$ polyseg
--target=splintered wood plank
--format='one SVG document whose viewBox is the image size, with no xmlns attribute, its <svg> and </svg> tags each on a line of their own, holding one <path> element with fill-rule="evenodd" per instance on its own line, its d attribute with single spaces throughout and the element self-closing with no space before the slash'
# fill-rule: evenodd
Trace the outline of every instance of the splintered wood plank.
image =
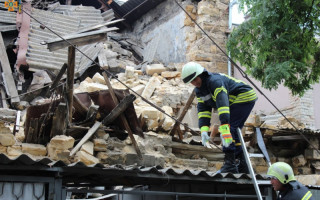
<svg viewBox="0 0 320 200">
<path fill-rule="evenodd" d="M 128 133 L 136 151 L 139 158 L 142 159 L 142 155 L 138 146 L 133 135 L 133 133 L 124 114 L 122 114 L 121 113 L 120 118 L 124 125 Z M 116 106 L 117 104 L 118 106 L 119 102 L 116 96 L 109 80 L 106 73 L 104 72 L 103 71 L 103 75 L 107 85 L 112 98 Z"/>
<path fill-rule="evenodd" d="M 65 103 L 60 103 L 57 108 L 56 107 L 55 113 L 53 117 L 52 127 L 50 135 L 50 138 L 54 137 L 56 135 L 64 135 L 64 132 L 66 127 L 66 123 L 65 123 L 67 107 Z"/>
<path fill-rule="evenodd" d="M 98 130 L 101 125 L 107 125 L 111 123 L 113 121 L 127 109 L 127 107 L 137 98 L 132 94 L 131 94 L 127 96 L 110 112 L 110 114 L 105 117 L 102 121 L 103 122 L 95 122 L 95 124 L 90 128 L 86 134 L 76 146 L 77 147 L 74 147 L 70 153 L 70 156 L 74 155 L 74 153 L 78 151 L 83 144 Z"/>
<path fill-rule="evenodd" d="M 170 130 L 169 135 L 174 136 L 176 132 L 177 131 L 179 136 L 180 141 L 181 140 L 183 139 L 181 131 L 179 131 L 176 130 L 177 128 L 180 124 L 184 118 L 187 112 L 195 97 L 196 96 L 195 91 L 194 89 L 193 91 L 189 97 L 189 98 L 184 108 L 183 109 L 183 110 L 175 123 L 172 129 Z"/>
</svg>

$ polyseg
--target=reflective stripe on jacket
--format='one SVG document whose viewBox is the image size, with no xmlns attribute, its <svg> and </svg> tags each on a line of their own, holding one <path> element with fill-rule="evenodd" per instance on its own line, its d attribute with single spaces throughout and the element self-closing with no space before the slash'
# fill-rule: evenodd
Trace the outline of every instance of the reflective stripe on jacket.
<svg viewBox="0 0 320 200">
<path fill-rule="evenodd" d="M 221 73 L 212 73 L 205 71 L 208 75 L 202 78 L 202 84 L 200 88 L 196 88 L 196 93 L 198 102 L 197 109 L 198 109 L 199 127 L 206 126 L 210 126 L 211 114 L 212 108 L 217 109 L 219 117 L 221 124 L 230 124 L 230 110 L 229 105 L 250 102 L 257 100 L 257 96 L 255 92 L 249 85 L 242 81 L 226 75 Z"/>
</svg>

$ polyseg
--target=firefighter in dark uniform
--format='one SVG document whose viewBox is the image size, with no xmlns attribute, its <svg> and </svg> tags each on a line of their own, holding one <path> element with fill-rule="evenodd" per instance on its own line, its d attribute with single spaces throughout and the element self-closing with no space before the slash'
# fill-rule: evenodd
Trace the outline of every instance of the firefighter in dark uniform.
<svg viewBox="0 0 320 200">
<path fill-rule="evenodd" d="M 312 195 L 312 194 L 308 189 L 308 188 L 299 182 L 295 179 L 293 171 L 290 165 L 286 163 L 282 162 L 276 162 L 270 166 L 268 170 L 267 175 L 271 177 L 271 183 L 275 191 L 279 191 L 278 195 L 277 200 L 315 200 Z"/>
<path fill-rule="evenodd" d="M 232 173 L 249 173 L 247 165 L 245 161 L 240 142 L 237 132 L 237 128 L 242 128 L 250 113 L 254 106 L 257 96 L 254 90 L 249 85 L 242 81 L 220 73 L 210 73 L 199 64 L 194 62 L 189 62 L 183 66 L 182 73 L 182 79 L 184 83 L 191 83 L 197 88 L 195 89 L 198 102 L 197 106 L 199 127 L 201 131 L 202 144 L 206 147 L 210 137 L 208 134 L 210 125 L 212 108 L 217 109 L 220 121 L 219 131 L 223 146 L 223 152 L 225 153 L 224 164 L 218 172 L 223 173 L 229 172 Z M 236 163 L 236 159 L 240 161 L 238 165 Z"/>
</svg>

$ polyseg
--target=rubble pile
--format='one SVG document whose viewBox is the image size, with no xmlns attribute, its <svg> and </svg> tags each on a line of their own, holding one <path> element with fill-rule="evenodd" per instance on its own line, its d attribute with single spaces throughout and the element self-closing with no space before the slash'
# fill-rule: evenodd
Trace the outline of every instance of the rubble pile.
<svg viewBox="0 0 320 200">
<path fill-rule="evenodd" d="M 26 154 L 35 160 L 47 157 L 55 161 L 60 160 L 68 164 L 78 162 L 82 162 L 87 165 L 99 163 L 106 165 L 120 164 L 125 165 L 162 166 L 183 169 L 201 169 L 211 171 L 217 171 L 223 164 L 223 155 L 219 137 L 215 137 L 211 149 L 206 148 L 201 145 L 200 136 L 193 134 L 183 126 L 178 127 L 182 130 L 183 141 L 176 142 L 175 136 L 169 134 L 179 114 L 186 104 L 193 90 L 193 86 L 182 83 L 180 75 L 182 63 L 176 63 L 166 66 L 159 62 L 151 62 L 144 65 L 140 63 L 140 54 L 137 42 L 129 42 L 127 37 L 125 42 L 117 33 L 111 33 L 103 44 L 98 56 L 99 63 L 102 69 L 95 70 L 92 76 L 77 77 L 74 87 L 73 95 L 90 93 L 109 90 L 105 78 L 101 72 L 106 69 L 111 75 L 110 82 L 113 89 L 127 91 L 137 97 L 133 102 L 135 116 L 126 120 L 131 121 L 138 119 L 144 136 L 134 134 L 133 136 L 142 155 L 140 159 L 132 140 L 122 126 L 119 127 L 100 125 L 92 136 L 85 140 L 79 149 L 75 148 L 91 129 L 94 123 L 102 120 L 102 116 L 110 114 L 101 111 L 97 105 L 89 100 L 90 105 L 83 108 L 87 116 L 82 124 L 72 124 L 74 129 L 82 133 L 74 137 L 66 131 L 60 134 L 46 135 L 48 142 L 31 143 L 27 141 L 35 141 L 26 134 L 30 127 L 37 131 L 43 124 L 39 122 L 35 123 L 36 120 L 27 116 L 27 107 L 34 106 L 48 105 L 56 99 L 49 98 L 41 92 L 42 87 L 53 82 L 46 70 L 39 70 L 33 74 L 34 79 L 28 90 L 41 90 L 31 95 L 26 95 L 19 110 L 1 108 L 0 115 L 0 152 L 13 159 L 22 154 Z M 294 168 L 295 174 L 302 175 L 315 173 L 320 174 L 320 157 L 314 148 L 319 149 L 319 133 L 306 129 L 304 125 L 293 117 L 288 117 L 293 124 L 308 137 L 312 145 L 308 144 L 288 122 L 278 115 L 256 114 L 251 115 L 244 126 L 243 133 L 246 141 L 247 147 L 251 153 L 259 152 L 256 139 L 256 128 L 260 128 L 272 162 L 283 161 L 290 163 Z M 252 158 L 254 170 L 258 173 L 266 173 L 268 166 L 263 158 Z M 50 112 L 46 108 L 45 113 L 49 113 L 47 120 L 53 120 L 57 112 Z M 193 110 L 197 102 L 195 98 L 192 104 Z M 192 120 L 197 122 L 197 115 L 193 115 Z M 29 119 L 28 129 L 24 130 Z M 52 127 L 53 131 L 61 127 Z M 50 127 L 44 125 L 44 130 Z M 95 115 L 88 115 L 92 111 Z M 110 101 L 105 104 L 113 103 Z M 108 101 L 104 99 L 100 101 Z"/>
<path fill-rule="evenodd" d="M 22 154 L 26 154 L 35 159 L 39 159 L 43 157 L 48 157 L 53 160 L 60 160 L 66 163 L 82 162 L 88 165 L 98 163 L 106 164 L 141 165 L 150 166 L 159 165 L 165 167 L 196 169 L 202 169 L 215 171 L 222 166 L 223 156 L 218 138 L 216 145 L 212 145 L 213 149 L 207 149 L 201 146 L 199 136 L 193 135 L 181 126 L 184 134 L 184 143 L 173 142 L 172 137 L 168 134 L 175 122 L 169 115 L 176 118 L 179 112 L 184 106 L 193 90 L 191 85 L 184 84 L 181 80 L 179 71 L 174 67 L 167 67 L 160 63 L 150 64 L 146 66 L 144 71 L 138 69 L 131 54 L 115 41 L 107 41 L 104 45 L 104 52 L 109 64 L 104 67 L 114 73 L 110 81 L 113 89 L 124 90 L 130 88 L 129 92 L 137 96 L 133 103 L 137 118 L 144 122 L 143 129 L 145 138 L 133 135 L 144 158 L 140 160 L 129 137 L 123 140 L 116 137 L 111 137 L 106 127 L 100 127 L 93 137 L 86 141 L 74 155 L 70 156 L 71 151 L 80 140 L 66 135 L 57 135 L 51 138 L 49 144 L 27 144 L 24 135 L 23 124 L 26 116 L 22 116 L 19 130 L 13 133 L 14 126 L 10 123 L 11 130 L 7 127 L 8 123 L 1 123 L 0 147 L 1 152 L 12 158 Z M 256 126 L 261 128 L 272 162 L 281 161 L 292 163 L 296 174 L 310 174 L 320 169 L 319 162 L 315 152 L 309 147 L 301 147 L 299 155 L 290 154 L 289 150 L 275 152 L 271 149 L 278 144 L 277 150 L 284 146 L 273 142 L 271 137 L 281 134 L 281 130 L 292 130 L 292 126 L 278 116 L 273 117 L 254 114 L 248 118 L 243 132 L 249 149 L 253 152 L 258 151 L 254 137 Z M 74 94 L 87 93 L 108 90 L 104 77 L 100 72 L 96 72 L 92 77 L 87 77 L 83 81 L 79 81 L 75 84 Z M 257 173 L 265 173 L 268 167 L 264 159 L 252 158 L 254 168 Z M 18 111 L 7 109 L 2 118 L 14 122 Z M 50 99 L 38 98 L 32 104 L 41 105 L 50 102 Z M 303 143 L 299 140 L 285 148 L 299 147 Z M 300 122 L 290 117 L 292 122 L 301 129 L 305 128 Z M 193 105 L 197 104 L 195 98 Z M 192 141 L 197 145 L 191 145 Z M 41 76 L 41 72 L 36 74 Z"/>
</svg>

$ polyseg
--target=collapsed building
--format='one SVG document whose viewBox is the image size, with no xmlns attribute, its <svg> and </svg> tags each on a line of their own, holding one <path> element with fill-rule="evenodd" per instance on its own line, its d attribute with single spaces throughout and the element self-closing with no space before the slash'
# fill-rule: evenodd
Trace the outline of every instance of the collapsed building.
<svg viewBox="0 0 320 200">
<path fill-rule="evenodd" d="M 209 70 L 227 73 L 228 60 L 178 6 L 175 1 L 144 1 L 134 0 L 127 4 L 114 1 L 118 6 L 102 10 L 90 6 L 64 5 L 54 1 L 43 9 L 35 8 L 35 2 L 23 2 L 23 12 L 15 13 L 1 10 L 1 30 L 4 41 L 1 45 L 1 64 L 5 86 L 0 93 L 2 98 L 0 146 L 2 173 L 6 175 L 2 181 L 3 188 L 15 188 L 5 183 L 12 181 L 17 183 L 15 187 L 28 187 L 19 185 L 27 175 L 32 179 L 25 184 L 35 188 L 35 183 L 40 183 L 33 195 L 38 195 L 39 199 L 64 199 L 70 193 L 82 193 L 77 188 L 84 187 L 83 194 L 94 193 L 111 195 L 105 199 L 115 197 L 111 193 L 124 192 L 125 188 L 136 191 L 138 195 L 145 195 L 148 190 L 151 198 L 167 199 L 166 195 L 176 196 L 203 197 L 220 198 L 235 195 L 247 195 L 248 199 L 255 199 L 250 176 L 243 174 L 218 174 L 214 173 L 223 165 L 223 155 L 219 138 L 215 138 L 211 149 L 202 147 L 197 126 L 196 99 L 192 99 L 193 88 L 183 83 L 180 78 L 181 67 L 187 60 L 196 60 Z M 319 184 L 320 157 L 312 147 L 319 147 L 319 131 L 311 129 L 292 117 L 290 119 L 313 144 L 309 145 L 297 131 L 276 113 L 252 113 L 242 132 L 251 153 L 259 152 L 257 145 L 257 127 L 261 132 L 272 162 L 285 161 L 292 165 L 295 173 L 303 183 L 314 188 Z M 228 1 L 179 1 L 192 18 L 197 20 L 216 39 L 218 44 L 224 48 L 228 33 Z M 264 175 L 269 167 L 263 158 L 252 158 L 253 166 L 266 199 L 272 199 L 270 183 Z M 69 70 L 74 65 L 74 82 L 68 82 Z M 58 36 L 69 39 L 71 44 L 76 44 L 74 54 L 72 48 Z M 95 190 L 95 186 L 104 186 L 103 190 Z M 128 191 L 127 198 L 135 194 Z M 12 38 L 12 32 L 16 33 L 16 38 Z M 233 191 L 235 185 L 240 189 Z M 182 123 L 177 122 L 178 117 Z M 212 117 L 217 121 L 217 116 Z"/>
</svg>

